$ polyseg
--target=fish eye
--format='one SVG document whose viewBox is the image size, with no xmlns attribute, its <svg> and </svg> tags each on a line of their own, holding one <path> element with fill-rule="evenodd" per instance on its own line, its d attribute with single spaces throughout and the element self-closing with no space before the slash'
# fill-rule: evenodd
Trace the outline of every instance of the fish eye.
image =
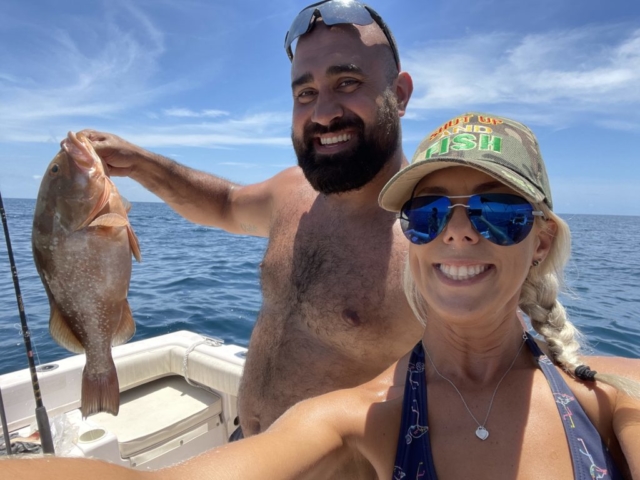
<svg viewBox="0 0 640 480">
<path fill-rule="evenodd" d="M 57 173 L 59 170 L 59 166 L 56 164 L 54 164 L 51 169 L 50 172 L 53 173 Z"/>
</svg>

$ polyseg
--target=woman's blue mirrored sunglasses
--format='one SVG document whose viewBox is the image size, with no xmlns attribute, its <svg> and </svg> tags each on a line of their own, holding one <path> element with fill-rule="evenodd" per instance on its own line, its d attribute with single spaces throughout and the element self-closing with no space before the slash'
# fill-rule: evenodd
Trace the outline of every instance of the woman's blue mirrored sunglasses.
<svg viewBox="0 0 640 480">
<path fill-rule="evenodd" d="M 495 244 L 505 246 L 517 244 L 526 238 L 532 229 L 535 216 L 544 216 L 543 211 L 535 211 L 530 203 L 525 199 L 519 196 L 511 194 L 488 193 L 468 196 L 420 196 L 412 198 L 404 204 L 398 216 L 404 233 L 411 242 L 418 245 L 427 243 L 435 239 L 444 229 L 453 213 L 453 208 L 460 206 L 466 208 L 468 217 L 473 227 L 481 236 Z M 451 199 L 468 199 L 467 204 L 453 203 Z"/>
<path fill-rule="evenodd" d="M 397 68 L 400 70 L 400 61 L 395 39 L 380 15 L 367 5 L 355 1 L 345 0 L 325 0 L 309 6 L 302 10 L 294 20 L 285 38 L 285 49 L 289 59 L 293 61 L 292 43 L 300 36 L 311 30 L 317 18 L 321 17 L 323 22 L 327 25 L 345 24 L 368 25 L 374 22 L 379 26 L 385 35 L 392 50 Z"/>
</svg>

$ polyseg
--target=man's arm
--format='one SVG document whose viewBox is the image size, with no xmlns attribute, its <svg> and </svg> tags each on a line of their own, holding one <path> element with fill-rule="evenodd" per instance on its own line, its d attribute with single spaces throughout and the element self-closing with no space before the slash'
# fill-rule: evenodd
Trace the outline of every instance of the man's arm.
<svg viewBox="0 0 640 480">
<path fill-rule="evenodd" d="M 112 134 L 90 130 L 81 131 L 91 142 L 98 154 L 107 165 L 111 176 L 127 176 L 135 180 L 162 199 L 183 217 L 195 223 L 221 228 L 232 233 L 248 234 L 260 236 L 268 236 L 271 217 L 274 193 L 280 190 L 284 181 L 282 176 L 277 175 L 271 179 L 254 185 L 241 186 L 210 174 L 187 167 L 160 155 L 155 154 Z"/>
</svg>

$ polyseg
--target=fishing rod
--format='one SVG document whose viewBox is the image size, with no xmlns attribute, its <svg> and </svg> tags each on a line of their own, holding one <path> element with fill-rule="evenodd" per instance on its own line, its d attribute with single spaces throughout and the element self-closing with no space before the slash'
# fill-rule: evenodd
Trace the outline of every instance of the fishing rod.
<svg viewBox="0 0 640 480">
<path fill-rule="evenodd" d="M 17 270 L 13 255 L 4 205 L 2 200 L 2 196 L 0 191 L 0 210 L 11 268 L 14 286 L 19 310 L 23 337 L 31 375 L 31 380 L 36 404 L 35 415 L 40 436 L 42 449 L 45 454 L 55 454 L 48 415 L 43 403 L 32 350 L 30 335 L 20 289 Z M 7 442 L 7 451 L 11 451 L 11 445 Z M 3 429 L 6 433 L 6 428 L 3 423 Z"/>
<path fill-rule="evenodd" d="M 6 449 L 7 449 L 7 456 L 12 454 L 10 439 L 4 406 L 1 389 L 0 390 L 0 417 Z"/>
</svg>

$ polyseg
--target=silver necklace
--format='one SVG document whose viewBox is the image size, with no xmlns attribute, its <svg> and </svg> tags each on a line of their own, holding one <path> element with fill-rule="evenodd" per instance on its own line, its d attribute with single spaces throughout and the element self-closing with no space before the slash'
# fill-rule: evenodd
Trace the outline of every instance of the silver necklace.
<svg viewBox="0 0 640 480">
<path fill-rule="evenodd" d="M 453 387 L 460 397 L 466 409 L 478 426 L 475 433 L 478 438 L 483 441 L 487 439 L 490 434 L 486 428 L 486 424 L 489 417 L 495 396 L 501 383 L 513 367 L 526 341 L 526 334 L 523 334 L 523 341 L 516 355 L 508 368 L 499 381 L 494 390 L 485 419 L 482 424 L 478 421 L 469 408 L 463 396 L 457 387 L 451 380 L 440 373 L 431 358 L 423 342 L 423 348 L 436 373 L 443 379 L 447 381 Z"/>
</svg>

